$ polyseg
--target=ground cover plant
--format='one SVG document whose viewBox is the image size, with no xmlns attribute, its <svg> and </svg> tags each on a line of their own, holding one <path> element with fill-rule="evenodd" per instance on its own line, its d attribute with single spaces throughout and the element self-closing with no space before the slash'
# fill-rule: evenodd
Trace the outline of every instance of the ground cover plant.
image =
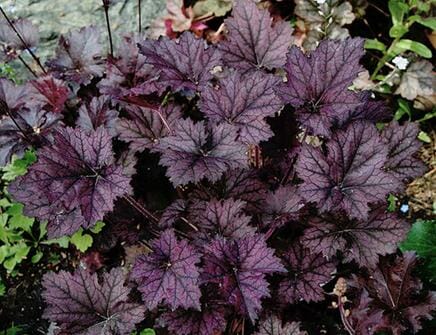
<svg viewBox="0 0 436 335">
<path fill-rule="evenodd" d="M 308 35 L 301 40 L 301 25 L 291 25 L 281 2 L 206 0 L 178 6 L 186 20 L 191 10 L 212 12 L 213 18 L 192 20 L 181 29 L 170 16 L 163 19 L 166 35 L 154 40 L 140 30 L 123 36 L 118 44 L 113 43 L 110 24 L 111 1 L 103 1 L 108 33 L 104 40 L 101 27 L 89 26 L 61 35 L 55 55 L 44 63 L 36 56 L 37 30 L 27 19 L 11 20 L 4 9 L 0 29 L 2 59 L 22 61 L 34 77 L 22 84 L 6 78 L 0 78 L 0 163 L 2 167 L 2 190 L 0 231 L 1 295 L 6 297 L 0 311 L 6 332 L 20 332 L 21 315 L 14 314 L 17 302 L 26 305 L 34 323 L 25 325 L 24 333 L 75 334 L 231 334 L 410 334 L 431 332 L 436 303 L 434 250 L 434 221 L 427 217 L 413 224 L 398 208 L 411 181 L 430 172 L 420 153 L 423 141 L 432 141 L 426 123 L 434 112 L 416 116 L 403 110 L 413 110 L 404 99 L 396 111 L 389 100 L 373 92 L 396 94 L 383 88 L 394 75 L 389 70 L 391 60 L 411 51 L 426 58 L 431 50 L 421 42 L 402 39 L 415 21 L 426 27 L 434 25 L 420 1 L 389 3 L 393 19 L 390 48 L 378 48 L 382 55 L 364 86 L 366 50 L 374 50 L 376 41 L 350 35 L 344 25 L 353 22 L 354 16 L 342 21 L 338 18 L 353 7 L 348 1 L 296 1 L 295 13 L 307 23 Z M 315 19 L 308 14 L 312 5 L 317 9 Z M 334 10 L 338 19 L 324 19 Z M 9 288 L 24 292 L 14 296 Z M 23 54 L 34 59 L 30 65 Z M 406 92 L 397 81 L 399 92 Z"/>
</svg>

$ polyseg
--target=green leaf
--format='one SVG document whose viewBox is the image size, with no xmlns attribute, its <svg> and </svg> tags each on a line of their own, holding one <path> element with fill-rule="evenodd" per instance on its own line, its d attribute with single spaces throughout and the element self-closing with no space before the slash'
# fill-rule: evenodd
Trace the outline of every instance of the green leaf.
<svg viewBox="0 0 436 335">
<path fill-rule="evenodd" d="M 381 42 L 376 39 L 366 39 L 365 42 L 365 46 L 364 44 L 365 49 L 378 50 L 382 52 L 383 52 L 386 50 L 386 46 Z"/>
<path fill-rule="evenodd" d="M 4 245 L 0 246 L 0 264 L 3 263 L 6 258 L 9 254 L 8 246 Z"/>
<path fill-rule="evenodd" d="M 394 50 L 399 52 L 400 53 L 404 51 L 411 51 L 425 58 L 432 58 L 432 52 L 428 47 L 421 43 L 411 40 L 407 39 L 403 39 L 397 42 L 394 49 Z"/>
<path fill-rule="evenodd" d="M 425 143 L 431 143 L 431 139 L 429 135 L 425 132 L 424 131 L 420 131 L 417 137 L 418 137 L 419 140 Z"/>
<path fill-rule="evenodd" d="M 92 246 L 93 240 L 92 236 L 88 234 L 83 234 L 83 229 L 79 229 L 75 234 L 71 236 L 70 241 L 72 244 L 76 246 L 76 248 L 82 252 L 85 252 L 88 248 Z"/>
<path fill-rule="evenodd" d="M 31 261 L 34 264 L 38 263 L 41 259 L 43 257 L 43 253 L 40 251 L 39 251 L 34 255 L 32 256 Z"/>
<path fill-rule="evenodd" d="M 24 154 L 22 158 L 18 159 L 15 155 L 12 159 L 12 162 L 6 166 L 2 169 L 4 173 L 2 179 L 6 181 L 11 181 L 15 179 L 19 176 L 24 175 L 27 171 L 28 166 L 36 161 L 36 155 L 32 150 L 27 150 Z"/>
<path fill-rule="evenodd" d="M 105 225 L 106 224 L 102 221 L 97 221 L 96 223 L 90 230 L 92 233 L 97 234 L 101 232 Z"/>
<path fill-rule="evenodd" d="M 412 118 L 412 112 L 409 105 L 407 101 L 401 98 L 399 98 L 398 101 L 398 108 L 394 115 L 394 119 L 398 121 L 399 120 L 405 115 L 407 115 L 409 120 Z"/>
<path fill-rule="evenodd" d="M 399 38 L 401 37 L 408 32 L 408 27 L 402 24 L 398 24 L 400 25 L 395 25 L 390 28 L 389 33 L 390 37 L 395 38 Z"/>
<path fill-rule="evenodd" d="M 394 27 L 395 26 L 403 23 L 404 15 L 408 12 L 409 8 L 407 4 L 402 0 L 389 0 L 388 5 Z"/>
<path fill-rule="evenodd" d="M 6 292 L 6 287 L 2 280 L 1 279 L 0 277 L 0 297 L 4 296 Z"/>
<path fill-rule="evenodd" d="M 11 229 L 19 229 L 26 232 L 31 232 L 31 229 L 34 222 L 34 218 L 30 218 L 20 214 L 16 214 L 18 215 L 11 216 L 8 223 Z"/>
<path fill-rule="evenodd" d="M 390 212 L 394 212 L 396 209 L 396 203 L 398 199 L 395 195 L 391 194 L 388 197 L 388 211 Z"/>
<path fill-rule="evenodd" d="M 140 335 L 156 335 L 155 331 L 153 329 L 147 328 L 142 330 L 141 331 L 139 334 Z"/>
<path fill-rule="evenodd" d="M 415 15 L 417 16 L 413 16 L 412 21 L 416 22 L 434 31 L 435 29 L 436 31 L 436 18 L 422 18 L 421 16 Z"/>
</svg>

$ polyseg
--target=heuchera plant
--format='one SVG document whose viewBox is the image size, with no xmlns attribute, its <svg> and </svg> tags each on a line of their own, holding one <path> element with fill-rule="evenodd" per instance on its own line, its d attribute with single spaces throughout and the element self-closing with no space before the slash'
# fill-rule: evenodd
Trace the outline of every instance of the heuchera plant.
<svg viewBox="0 0 436 335">
<path fill-rule="evenodd" d="M 303 301 L 313 303 L 329 299 L 323 286 L 334 279 L 337 267 L 348 276 L 355 291 L 351 315 L 343 315 L 350 334 L 372 334 L 378 330 L 400 332 L 419 329 L 422 319 L 432 319 L 431 311 L 436 309 L 434 294 L 421 291 L 421 283 L 410 275 L 416 261 L 412 254 L 380 260 L 380 256 L 394 254 L 409 229 L 408 222 L 386 209 L 387 195 L 403 191 L 405 182 L 425 172 L 425 165 L 414 157 L 419 148 L 417 124 L 390 122 L 381 129 L 375 124 L 392 119 L 387 107 L 372 98 L 370 92 L 356 92 L 348 89 L 363 67 L 358 63 L 364 52 L 362 39 L 324 40 L 310 53 L 292 45 L 291 28 L 287 22 L 274 22 L 267 10 L 259 9 L 253 0 L 238 0 L 225 22 L 229 32 L 223 42 L 210 46 L 187 31 L 175 40 L 164 37 L 154 41 L 134 35 L 125 35 L 113 57 L 105 56 L 97 27 L 86 27 L 61 36 L 55 57 L 46 63 L 46 74 L 21 86 L 0 79 L 1 122 L 0 127 L 0 164 L 4 165 L 30 147 L 36 148 L 37 162 L 8 187 L 14 200 L 24 203 L 24 214 L 48 222 L 48 237 L 54 238 L 94 226 L 99 219 L 107 222 L 106 239 L 136 244 L 136 222 L 140 222 L 149 252 L 138 256 L 128 276 L 142 295 L 142 302 L 130 296 L 124 273 L 119 267 L 96 275 L 79 268 L 75 273 L 47 273 L 43 281 L 43 297 L 47 305 L 44 317 L 60 326 L 63 334 L 129 334 L 141 320 L 155 318 L 156 326 L 181 335 L 212 335 L 245 327 L 248 334 L 305 334 L 304 325 L 284 312 L 286 307 Z M 9 48 L 20 50 L 11 29 Z M 135 216 L 125 219 L 133 209 Z M 32 31 L 22 28 L 23 35 Z"/>
</svg>

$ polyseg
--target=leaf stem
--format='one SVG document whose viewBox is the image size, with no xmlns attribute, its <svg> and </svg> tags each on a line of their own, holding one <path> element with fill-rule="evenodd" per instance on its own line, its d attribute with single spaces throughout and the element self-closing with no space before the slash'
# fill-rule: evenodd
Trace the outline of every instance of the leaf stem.
<svg viewBox="0 0 436 335">
<path fill-rule="evenodd" d="M 0 11 L 7 21 L 9 25 L 18 37 L 25 48 L 36 62 L 45 75 L 47 73 L 45 69 L 41 63 L 39 58 L 35 55 L 31 49 L 27 44 L 21 35 L 16 28 L 13 23 L 9 18 L 6 13 L 0 5 Z"/>
<path fill-rule="evenodd" d="M 371 80 L 375 80 L 376 77 L 379 72 L 383 67 L 388 60 L 389 60 L 391 53 L 395 48 L 397 43 L 400 41 L 401 37 L 396 37 L 398 38 L 395 38 L 389 47 L 385 52 L 383 56 L 378 62 L 376 67 L 373 73 L 370 78 Z"/>
<path fill-rule="evenodd" d="M 37 75 L 26 62 L 22 57 L 21 55 L 18 55 L 18 58 L 27 69 L 35 78 L 39 77 Z"/>
<path fill-rule="evenodd" d="M 110 47 L 110 54 L 112 58 L 113 56 L 113 45 L 111 28 L 110 24 L 109 13 L 109 4 L 107 0 L 102 0 L 105 13 L 106 25 L 107 25 L 108 35 Z"/>
<path fill-rule="evenodd" d="M 152 223 L 157 224 L 159 220 L 152 213 L 139 203 L 132 197 L 128 195 L 125 195 L 123 198 L 136 210 L 150 220 Z"/>
<path fill-rule="evenodd" d="M 141 4 L 141 0 L 138 0 L 138 32 L 141 33 L 142 27 L 142 15 Z"/>
</svg>

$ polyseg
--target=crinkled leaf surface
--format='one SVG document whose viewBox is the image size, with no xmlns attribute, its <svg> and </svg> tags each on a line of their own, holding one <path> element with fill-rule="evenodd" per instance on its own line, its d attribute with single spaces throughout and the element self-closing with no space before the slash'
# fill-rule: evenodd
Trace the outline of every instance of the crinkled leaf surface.
<svg viewBox="0 0 436 335">
<path fill-rule="evenodd" d="M 107 63 L 106 76 L 98 85 L 101 93 L 110 96 L 116 100 L 120 100 L 131 95 L 144 94 L 149 94 L 159 90 L 156 82 L 159 73 L 154 69 L 152 65 L 146 63 L 146 58 L 140 53 L 137 45 L 142 39 L 135 35 L 127 35 L 122 38 L 118 57 L 113 59 L 108 59 Z"/>
<path fill-rule="evenodd" d="M 130 178 L 124 175 L 122 168 L 113 164 L 113 158 L 111 137 L 105 129 L 100 127 L 94 132 L 88 132 L 81 129 L 65 128 L 54 134 L 54 143 L 41 149 L 37 153 L 38 161 L 30 167 L 28 173 L 24 176 L 20 177 L 10 185 L 10 193 L 16 200 L 25 204 L 25 213 L 30 216 L 34 216 L 42 220 L 48 220 L 48 236 L 51 238 L 74 233 L 81 225 L 85 228 L 91 227 L 99 220 L 103 219 L 104 214 L 112 210 L 115 199 L 130 191 Z"/>
<path fill-rule="evenodd" d="M 207 84 L 208 80 L 212 78 L 211 70 L 216 66 L 220 65 L 220 54 L 216 48 L 212 46 L 207 47 L 204 40 L 195 38 L 192 33 L 184 32 L 178 40 L 171 40 L 166 37 L 162 37 L 158 40 L 145 40 L 139 45 L 140 51 L 146 58 L 146 64 L 152 65 L 159 74 L 158 84 L 164 90 L 169 86 L 173 91 L 186 90 L 194 90 Z"/>
<path fill-rule="evenodd" d="M 370 305 L 373 312 L 383 311 L 383 329 L 391 331 L 395 335 L 399 335 L 405 333 L 408 329 L 412 333 L 416 333 L 422 328 L 421 323 L 423 319 L 432 319 L 431 311 L 436 310 L 436 292 L 431 291 L 427 293 L 422 290 L 422 284 L 419 279 L 413 273 L 417 260 L 415 254 L 411 252 L 406 252 L 402 257 L 398 256 L 395 260 L 390 262 L 388 259 L 383 259 L 377 268 L 371 272 L 371 276 L 366 278 L 360 277 L 355 278 L 353 285 L 361 288 L 367 291 L 372 302 Z"/>
<path fill-rule="evenodd" d="M 237 72 L 234 72 L 221 81 L 218 89 L 210 86 L 202 91 L 201 110 L 211 121 L 218 123 L 227 123 L 235 127 L 239 135 L 239 140 L 245 143 L 254 144 L 264 141 L 274 135 L 265 120 L 266 117 L 272 115 L 280 110 L 282 104 L 274 92 L 274 88 L 279 82 L 277 77 L 259 72 L 250 73 L 244 76 Z"/>
<path fill-rule="evenodd" d="M 0 102 L 3 101 L 10 110 L 13 111 L 17 110 L 25 104 L 25 97 L 28 93 L 26 86 L 17 86 L 11 81 L 5 78 L 0 78 Z M 1 113 L 3 116 L 6 112 L 2 110 Z"/>
<path fill-rule="evenodd" d="M 26 109 L 22 109 L 18 111 L 8 111 L 12 117 L 8 116 L 3 117 L 0 121 L 0 166 L 3 166 L 10 162 L 13 155 L 16 155 L 21 158 L 26 149 L 32 146 L 40 146 L 46 144 L 46 140 L 50 138 L 52 133 L 60 123 L 61 115 L 34 108 L 30 110 Z M 3 108 L 7 108 L 5 105 Z M 0 99 L 0 104 L 2 103 Z"/>
<path fill-rule="evenodd" d="M 267 248 L 264 235 L 255 235 L 233 240 L 227 240 L 223 238 L 217 238 L 207 245 L 204 258 L 204 268 L 202 276 L 203 280 L 207 282 L 216 284 L 223 298 L 236 308 L 236 310 L 244 315 L 249 316 L 251 320 L 255 320 L 261 307 L 261 299 L 270 296 L 270 292 L 268 286 L 265 276 L 276 272 L 286 272 L 279 259 L 274 256 L 273 249 Z"/>
<path fill-rule="evenodd" d="M 335 131 L 327 145 L 327 156 L 320 149 L 304 144 L 298 159 L 296 169 L 299 176 L 304 182 L 299 188 L 300 194 L 308 201 L 316 202 L 318 207 L 322 212 L 336 210 L 343 210 L 351 217 L 366 219 L 369 210 L 368 203 L 372 203 L 384 201 L 387 194 L 400 187 L 394 177 L 383 170 L 387 155 L 387 147 L 382 141 L 375 127 L 368 123 L 357 121 L 349 125 L 346 129 Z"/>
<path fill-rule="evenodd" d="M 160 143 L 160 139 L 170 134 L 170 130 L 175 126 L 176 122 L 181 119 L 181 109 L 178 105 L 172 104 L 168 104 L 168 105 L 154 109 L 135 106 L 130 106 L 127 108 L 128 114 L 128 118 L 121 118 L 118 120 L 117 129 L 120 135 L 119 138 L 124 141 L 130 143 L 131 150 L 140 152 L 146 149 L 151 149 Z"/>
<path fill-rule="evenodd" d="M 409 100 L 414 100 L 418 95 L 427 96 L 434 94 L 434 77 L 433 66 L 430 61 L 424 60 L 420 60 L 410 65 L 406 72 L 402 76 L 400 84 L 395 93 L 400 95 L 405 98 Z"/>
<path fill-rule="evenodd" d="M 287 82 L 282 84 L 278 91 L 284 102 L 289 103 L 295 108 L 298 121 L 316 135 L 330 135 L 330 128 L 334 122 L 341 122 L 347 116 L 347 112 L 358 107 L 360 103 L 359 94 L 349 91 L 349 87 L 362 69 L 358 62 L 364 53 L 363 44 L 363 39 L 355 38 L 342 41 L 325 40 L 321 42 L 315 51 L 305 54 L 297 47 L 293 46 L 288 53 L 285 68 L 287 75 Z"/>
<path fill-rule="evenodd" d="M 26 49 L 26 45 L 31 49 L 37 46 L 39 42 L 39 33 L 37 27 L 34 26 L 30 20 L 26 19 L 21 19 L 13 20 L 12 22 L 15 28 L 20 34 L 26 44 L 25 46 L 12 28 L 3 17 L 0 20 L 0 59 L 4 61 L 9 61 L 14 59 L 18 57 L 19 53 L 16 51 L 21 51 Z"/>
<path fill-rule="evenodd" d="M 208 335 L 219 334 L 224 331 L 227 323 L 225 317 L 223 308 L 217 307 L 214 308 L 204 307 L 202 311 L 177 309 L 175 312 L 165 312 L 159 319 L 159 324 L 166 327 L 171 333 L 181 335 L 189 335 L 193 334 L 200 335 Z"/>
<path fill-rule="evenodd" d="M 122 268 L 114 268 L 108 273 L 102 275 L 101 281 L 98 280 L 97 274 L 91 274 L 85 270 L 78 268 L 73 275 L 63 270 L 58 273 L 50 272 L 44 275 L 42 284 L 44 289 L 42 295 L 47 305 L 44 313 L 44 317 L 57 324 L 61 329 L 69 334 L 85 335 L 107 335 L 118 334 L 123 335 L 130 334 L 135 328 L 135 324 L 141 322 L 144 317 L 145 308 L 139 304 L 129 302 L 128 296 L 130 289 L 124 285 L 125 277 Z"/>
<path fill-rule="evenodd" d="M 192 182 L 198 182 L 205 177 L 211 181 L 215 181 L 219 179 L 224 172 L 233 168 L 243 167 L 247 166 L 246 146 L 236 141 L 237 134 L 232 126 L 223 124 L 207 129 L 203 121 L 195 123 L 189 119 L 179 121 L 173 129 L 172 135 L 162 138 L 157 149 L 161 152 L 160 164 L 167 167 L 167 175 L 175 186 Z"/>
<path fill-rule="evenodd" d="M 98 127 L 104 127 L 108 131 L 110 135 L 115 136 L 117 133 L 115 126 L 117 122 L 118 114 L 116 110 L 111 108 L 109 100 L 107 96 L 101 96 L 99 97 L 94 97 L 89 103 L 85 103 L 78 109 L 79 116 L 77 120 L 76 124 L 82 128 L 82 129 L 90 131 L 97 130 Z"/>
<path fill-rule="evenodd" d="M 150 310 L 158 306 L 159 303 L 164 303 L 170 306 L 172 310 L 181 307 L 186 309 L 189 308 L 200 310 L 200 300 L 201 293 L 199 287 L 199 271 L 196 264 L 200 262 L 199 254 L 195 250 L 186 240 L 178 240 L 175 235 L 173 230 L 170 229 L 163 232 L 159 239 L 152 240 L 152 253 L 138 257 L 133 269 L 131 276 L 138 284 L 138 289 L 142 294 L 145 305 Z"/>
<path fill-rule="evenodd" d="M 28 87 L 29 89 L 28 94 L 26 97 L 26 105 L 29 109 L 35 105 L 40 105 L 41 107 L 53 112 L 58 113 L 62 112 L 65 103 L 68 98 L 70 91 L 64 82 L 60 80 L 56 79 L 50 75 L 46 75 L 48 76 L 41 77 L 28 83 Z"/>
<path fill-rule="evenodd" d="M 98 29 L 94 26 L 89 26 L 78 30 L 74 30 L 60 37 L 58 46 L 56 52 L 56 57 L 46 63 L 55 77 L 80 84 L 88 84 L 93 77 L 98 77 L 103 74 L 104 68 L 102 61 L 102 47 L 99 41 L 100 37 Z"/>
<path fill-rule="evenodd" d="M 387 171 L 400 181 L 408 181 L 421 175 L 427 170 L 426 165 L 419 159 L 415 157 L 421 145 L 421 144 L 417 137 L 420 130 L 418 124 L 406 122 L 403 126 L 399 125 L 397 121 L 393 121 L 383 129 L 382 135 L 389 149 L 387 162 L 385 165 Z"/>
<path fill-rule="evenodd" d="M 312 248 L 306 248 L 306 244 L 295 242 L 289 249 L 282 258 L 288 271 L 286 278 L 281 281 L 279 289 L 280 296 L 288 303 L 296 303 L 303 300 L 308 302 L 313 301 L 320 301 L 324 300 L 324 292 L 321 286 L 331 280 L 332 274 L 336 268 L 336 262 L 332 260 L 332 256 L 328 259 L 319 252 L 312 252 Z"/>
<path fill-rule="evenodd" d="M 222 51 L 224 60 L 226 64 L 237 69 L 246 70 L 263 68 L 268 69 L 279 68 L 283 66 L 286 60 L 286 53 L 292 41 L 292 29 L 288 22 L 283 21 L 272 24 L 272 18 L 267 10 L 258 9 L 255 2 L 250 0 L 237 0 L 234 5 L 231 17 L 224 21 L 229 31 L 226 41 L 219 44 L 218 48 Z"/>
<path fill-rule="evenodd" d="M 402 241 L 406 235 L 409 229 L 409 225 L 406 221 L 395 214 L 388 212 L 381 207 L 379 207 L 370 212 L 368 219 L 364 220 L 352 220 L 341 218 L 340 216 L 328 215 L 312 219 L 310 223 L 311 225 L 305 232 L 302 241 L 305 245 L 314 252 L 320 252 L 330 258 L 335 256 L 337 251 L 341 251 L 346 261 L 354 260 L 361 266 L 372 268 L 377 264 L 380 255 L 385 255 L 395 251 L 398 243 Z"/>
<path fill-rule="evenodd" d="M 256 335 L 304 335 L 308 334 L 304 331 L 300 330 L 300 326 L 299 322 L 295 322 L 283 324 L 281 320 L 275 315 L 271 315 L 259 322 L 259 327 L 258 331 L 253 334 Z"/>
</svg>

